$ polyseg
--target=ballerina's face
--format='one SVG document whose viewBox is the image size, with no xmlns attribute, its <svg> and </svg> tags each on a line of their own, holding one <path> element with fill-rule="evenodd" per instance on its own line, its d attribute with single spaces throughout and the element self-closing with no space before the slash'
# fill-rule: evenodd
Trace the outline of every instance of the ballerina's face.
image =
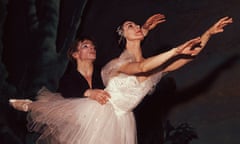
<svg viewBox="0 0 240 144">
<path fill-rule="evenodd" d="M 122 24 L 123 35 L 126 39 L 127 40 L 142 40 L 144 37 L 143 33 L 140 27 L 140 26 L 135 23 L 131 21 L 128 21 L 124 22 L 123 26 Z"/>
</svg>

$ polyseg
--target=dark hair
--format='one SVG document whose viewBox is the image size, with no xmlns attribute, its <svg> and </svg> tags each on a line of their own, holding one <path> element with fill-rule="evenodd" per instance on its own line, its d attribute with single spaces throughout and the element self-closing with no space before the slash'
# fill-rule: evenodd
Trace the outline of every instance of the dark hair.
<svg viewBox="0 0 240 144">
<path fill-rule="evenodd" d="M 76 61 L 73 57 L 72 54 L 78 50 L 77 48 L 78 48 L 79 41 L 80 42 L 84 42 L 82 41 L 88 40 L 92 41 L 92 43 L 96 46 L 95 40 L 91 37 L 89 36 L 78 36 L 80 37 L 76 38 L 74 42 L 72 43 L 67 52 L 67 55 L 70 61 L 76 66 Z"/>
</svg>

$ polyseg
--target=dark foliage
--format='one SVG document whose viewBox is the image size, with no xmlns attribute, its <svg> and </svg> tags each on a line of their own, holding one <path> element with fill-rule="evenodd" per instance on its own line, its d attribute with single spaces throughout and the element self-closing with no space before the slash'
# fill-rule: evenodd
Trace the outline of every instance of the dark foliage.
<svg viewBox="0 0 240 144">
<path fill-rule="evenodd" d="M 197 139 L 198 137 L 197 133 L 195 132 L 194 128 L 193 128 L 187 123 L 182 123 L 179 125 L 175 127 L 170 124 L 170 121 L 167 121 L 165 127 L 165 133 L 164 144 L 190 144 L 190 143 L 193 139 Z"/>
</svg>

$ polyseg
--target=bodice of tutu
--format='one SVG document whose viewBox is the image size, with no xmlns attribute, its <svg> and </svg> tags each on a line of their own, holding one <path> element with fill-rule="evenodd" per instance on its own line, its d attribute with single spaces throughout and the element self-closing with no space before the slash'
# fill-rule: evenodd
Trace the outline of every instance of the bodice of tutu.
<svg viewBox="0 0 240 144">
<path fill-rule="evenodd" d="M 120 112 L 118 113 L 132 111 L 141 101 L 144 97 L 148 93 L 152 86 L 152 85 L 148 79 L 142 82 L 139 82 L 135 76 L 131 76 L 124 74 L 118 74 L 120 75 L 114 77 L 110 79 L 107 86 L 105 90 L 111 95 L 110 103 L 112 103 L 116 111 Z"/>
<path fill-rule="evenodd" d="M 102 79 L 106 87 L 106 91 L 111 95 L 110 102 L 114 107 L 118 114 L 119 113 L 123 113 L 131 111 L 138 105 L 141 101 L 153 88 L 158 83 L 162 76 L 162 72 L 160 71 L 157 72 L 148 77 L 145 81 L 141 82 L 138 81 L 137 77 L 133 75 L 129 75 L 121 73 L 118 72 L 119 68 L 124 64 L 136 61 L 133 55 L 131 55 L 126 49 L 119 57 L 111 61 L 104 66 L 102 70 Z"/>
</svg>

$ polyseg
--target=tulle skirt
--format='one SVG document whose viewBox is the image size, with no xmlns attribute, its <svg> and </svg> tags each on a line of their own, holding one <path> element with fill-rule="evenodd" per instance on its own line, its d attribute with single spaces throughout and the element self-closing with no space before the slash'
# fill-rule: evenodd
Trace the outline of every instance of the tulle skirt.
<svg viewBox="0 0 240 144">
<path fill-rule="evenodd" d="M 40 143 L 61 144 L 136 144 L 136 133 L 135 120 L 132 112 L 128 112 L 117 116 L 112 105 L 109 101 L 106 105 L 102 105 L 93 100 L 86 98 L 78 98 L 66 99 L 62 97 L 59 93 L 53 93 L 47 90 L 44 90 L 39 93 L 38 100 L 30 104 L 30 110 L 27 117 L 28 123 L 27 128 L 28 126 L 29 131 L 39 132 L 41 134 L 36 143 Z"/>
</svg>

